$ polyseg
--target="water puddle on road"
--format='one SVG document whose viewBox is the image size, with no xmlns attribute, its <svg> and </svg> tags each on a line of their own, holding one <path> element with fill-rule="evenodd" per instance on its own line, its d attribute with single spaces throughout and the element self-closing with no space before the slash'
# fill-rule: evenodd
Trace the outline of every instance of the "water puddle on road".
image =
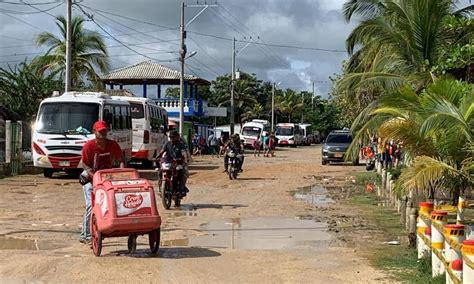
<svg viewBox="0 0 474 284">
<path fill-rule="evenodd" d="M 302 200 L 306 202 L 307 203 L 317 206 L 326 205 L 326 204 L 334 202 L 329 196 L 328 198 L 328 193 L 326 189 L 321 185 L 313 185 L 311 186 L 303 187 L 293 192 L 292 193 L 294 198 L 298 200 Z"/>
<path fill-rule="evenodd" d="M 318 246 L 330 240 L 331 236 L 327 231 L 327 226 L 323 223 L 314 222 L 313 220 L 304 220 L 296 218 L 266 217 L 244 219 L 236 218 L 225 220 L 217 220 L 201 225 L 201 232 L 206 233 L 207 235 L 167 241 L 162 242 L 162 246 L 181 246 L 194 247 L 217 248 L 246 249 L 257 250 L 273 250 L 288 249 L 306 246 Z"/>
<path fill-rule="evenodd" d="M 52 250 L 62 247 L 49 241 L 39 240 L 25 239 L 8 237 L 4 236 L 0 236 L 0 250 Z"/>
</svg>

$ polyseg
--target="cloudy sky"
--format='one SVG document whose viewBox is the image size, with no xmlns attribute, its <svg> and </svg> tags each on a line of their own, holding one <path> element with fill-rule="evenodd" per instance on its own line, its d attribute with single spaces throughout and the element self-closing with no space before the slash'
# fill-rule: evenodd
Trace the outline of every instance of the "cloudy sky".
<svg viewBox="0 0 474 284">
<path fill-rule="evenodd" d="M 218 74 L 230 73 L 231 63 L 232 37 L 238 39 L 236 66 L 240 70 L 257 74 L 260 79 L 281 82 L 281 87 L 312 91 L 312 81 L 316 81 L 316 93 L 325 96 L 330 88 L 328 76 L 340 71 L 340 64 L 347 56 L 344 42 L 353 25 L 345 23 L 340 12 L 344 0 L 217 0 L 217 7 L 209 7 L 187 27 L 188 33 L 187 43 L 188 51 L 197 51 L 196 55 L 188 60 L 189 67 L 186 72 L 211 80 Z M 180 0 L 84 0 L 80 2 L 85 12 L 92 15 L 97 23 L 110 34 L 131 48 L 126 48 L 110 37 L 105 38 L 108 46 L 113 69 L 136 63 L 152 58 L 169 67 L 179 68 L 178 58 L 179 42 Z M 34 36 L 43 31 L 49 31 L 58 35 L 58 30 L 51 15 L 65 15 L 66 8 L 63 0 L 0 0 L 0 66 L 13 65 L 26 58 L 32 58 L 46 49 L 36 47 L 33 43 Z M 186 7 L 185 12 L 186 23 L 201 10 L 195 7 Z M 105 34 L 94 22 L 88 22 L 86 28 Z M 82 11 L 75 7 L 72 15 L 82 15 Z M 277 47 L 268 45 L 284 45 L 304 48 Z M 197 0 L 186 0 L 186 4 L 196 4 Z M 206 0 L 213 4 L 216 0 Z M 255 42 L 246 46 L 246 42 Z"/>
</svg>

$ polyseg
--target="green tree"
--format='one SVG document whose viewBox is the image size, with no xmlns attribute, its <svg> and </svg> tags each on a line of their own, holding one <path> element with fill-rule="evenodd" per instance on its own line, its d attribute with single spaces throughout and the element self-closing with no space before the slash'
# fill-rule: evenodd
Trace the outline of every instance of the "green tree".
<svg viewBox="0 0 474 284">
<path fill-rule="evenodd" d="M 454 31 L 445 24 L 447 18 L 453 16 L 460 17 L 472 10 L 472 6 L 461 10 L 455 11 L 455 1 L 449 0 L 348 0 L 343 7 L 343 13 L 349 22 L 355 15 L 363 20 L 354 29 L 347 39 L 346 43 L 350 58 L 347 64 L 347 72 L 338 83 L 338 89 L 347 93 L 354 103 L 357 101 L 357 96 L 363 94 L 368 96 L 377 97 L 379 93 L 396 89 L 404 84 L 409 84 L 418 92 L 422 90 L 434 80 L 432 69 L 445 59 L 445 49 L 461 38 L 467 39 L 462 35 L 469 35 L 471 27 Z"/>
<path fill-rule="evenodd" d="M 97 70 L 103 73 L 109 71 L 109 60 L 106 46 L 103 39 L 99 33 L 85 30 L 83 27 L 85 19 L 76 15 L 72 20 L 71 25 L 72 45 L 71 54 L 71 88 L 76 89 L 84 85 L 83 81 L 84 77 L 98 87 L 101 86 Z M 42 46 L 47 46 L 48 50 L 45 55 L 37 57 L 33 61 L 34 66 L 36 66 L 41 73 L 48 72 L 58 74 L 61 79 L 64 79 L 65 74 L 66 40 L 66 19 L 62 16 L 56 17 L 56 24 L 60 31 L 60 38 L 49 32 L 40 33 L 36 38 L 37 45 Z"/>
<path fill-rule="evenodd" d="M 286 90 L 275 98 L 275 106 L 281 113 L 286 114 L 288 118 L 288 122 L 292 122 L 292 116 L 295 112 L 303 107 L 301 96 L 297 96 L 299 95 L 293 90 L 291 89 L 286 89 Z"/>
<path fill-rule="evenodd" d="M 358 152 L 357 142 L 365 136 L 367 132 L 377 132 L 386 140 L 391 139 L 402 142 L 407 161 L 409 166 L 401 172 L 398 185 L 405 190 L 431 190 L 431 197 L 435 188 L 451 188 L 455 197 L 473 186 L 471 163 L 473 158 L 472 146 L 474 142 L 474 86 L 451 80 L 444 79 L 436 81 L 419 95 L 409 86 L 400 89 L 391 96 L 384 96 L 370 105 L 358 116 L 352 127 L 352 131 L 357 133 L 351 148 L 353 156 Z"/>
<path fill-rule="evenodd" d="M 9 66 L 9 69 L 0 68 L 0 104 L 8 106 L 13 111 L 20 115 L 25 121 L 30 121 L 35 115 L 38 109 L 39 104 L 43 99 L 51 96 L 54 91 L 62 91 L 63 85 L 61 81 L 55 79 L 55 74 L 53 73 L 43 76 L 38 74 L 36 69 L 29 65 L 24 61 L 13 68 Z"/>
<path fill-rule="evenodd" d="M 264 107 L 258 103 L 252 107 L 252 108 L 245 112 L 241 115 L 241 121 L 243 122 L 250 121 L 253 119 L 268 119 L 268 113 L 266 113 Z"/>
</svg>

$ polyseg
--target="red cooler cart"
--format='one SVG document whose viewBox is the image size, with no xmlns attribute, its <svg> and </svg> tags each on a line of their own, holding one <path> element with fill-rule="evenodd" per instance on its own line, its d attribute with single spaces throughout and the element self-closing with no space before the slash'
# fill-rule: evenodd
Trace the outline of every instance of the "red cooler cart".
<svg viewBox="0 0 474 284">
<path fill-rule="evenodd" d="M 125 168 L 116 168 L 97 171 L 93 176 L 92 209 L 90 225 L 92 240 L 92 246 L 93 252 L 96 256 L 100 256 L 102 247 L 102 241 L 104 238 L 128 236 L 128 247 L 129 253 L 133 253 L 136 249 L 136 239 L 138 235 L 148 234 L 151 253 L 156 254 L 159 248 L 160 240 L 160 232 L 161 218 L 158 213 L 153 186 L 148 180 L 139 177 L 138 173 L 135 169 Z"/>
</svg>

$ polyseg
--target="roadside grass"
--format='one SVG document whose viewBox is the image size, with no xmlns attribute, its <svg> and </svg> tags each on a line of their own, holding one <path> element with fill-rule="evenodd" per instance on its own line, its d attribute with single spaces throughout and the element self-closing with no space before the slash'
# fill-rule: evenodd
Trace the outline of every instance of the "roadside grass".
<svg viewBox="0 0 474 284">
<path fill-rule="evenodd" d="M 401 245 L 394 245 L 382 244 L 383 241 L 390 240 L 406 239 L 406 235 L 405 228 L 399 222 L 400 216 L 390 208 L 377 206 L 378 202 L 375 194 L 365 192 L 365 186 L 367 182 L 373 182 L 377 180 L 377 175 L 371 171 L 366 173 L 358 173 L 354 175 L 357 189 L 347 201 L 349 206 L 354 206 L 364 214 L 364 217 L 374 223 L 387 239 L 379 240 L 374 239 L 372 242 L 364 244 L 364 251 L 375 268 L 380 269 L 388 273 L 393 280 L 405 283 L 445 283 L 444 275 L 434 278 L 431 277 L 431 258 L 417 259 L 417 251 L 408 247 L 405 241 L 400 241 Z"/>
</svg>

